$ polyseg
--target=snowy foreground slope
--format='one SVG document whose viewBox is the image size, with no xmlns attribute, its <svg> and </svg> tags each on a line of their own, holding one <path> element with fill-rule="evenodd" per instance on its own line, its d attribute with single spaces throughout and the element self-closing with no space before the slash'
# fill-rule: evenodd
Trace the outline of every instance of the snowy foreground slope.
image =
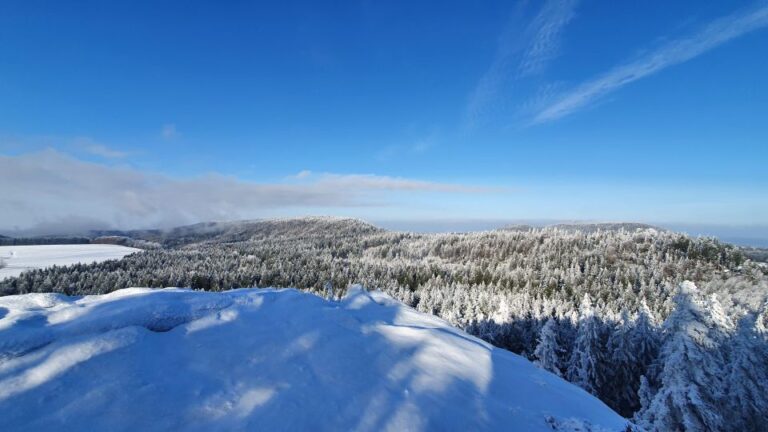
<svg viewBox="0 0 768 432">
<path fill-rule="evenodd" d="M 43 268 L 57 265 L 61 266 L 82 263 L 100 262 L 112 259 L 119 259 L 129 254 L 142 250 L 123 246 L 106 244 L 77 244 L 75 245 L 42 245 L 20 246 L 0 246 L 0 259 L 4 260 L 6 266 L 0 269 L 0 280 L 9 277 L 14 277 L 28 270 Z"/>
<path fill-rule="evenodd" d="M 172 289 L 157 290 L 133 288 L 101 296 L 72 297 L 50 294 L 32 294 L 0 298 L 0 430 L 390 430 L 623 431 L 627 422 L 590 394 L 540 369 L 515 354 L 495 348 L 435 318 L 414 311 L 383 294 L 354 289 L 342 302 L 331 302 L 299 291 L 246 289 L 217 293 Z"/>
</svg>

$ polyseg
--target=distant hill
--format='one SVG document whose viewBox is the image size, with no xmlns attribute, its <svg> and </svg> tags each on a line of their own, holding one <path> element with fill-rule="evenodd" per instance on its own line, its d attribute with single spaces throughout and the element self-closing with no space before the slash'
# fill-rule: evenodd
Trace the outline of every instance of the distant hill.
<svg viewBox="0 0 768 432">
<path fill-rule="evenodd" d="M 559 224 L 551 225 L 551 227 L 567 231 L 577 231 L 589 233 L 600 231 L 630 231 L 630 232 L 643 229 L 654 229 L 658 231 L 666 231 L 665 229 L 655 226 L 647 224 L 622 222 L 623 223 L 585 223 L 563 224 Z"/>
<path fill-rule="evenodd" d="M 537 227 L 531 225 L 523 224 L 510 224 L 512 225 L 507 225 L 498 229 L 498 230 L 502 231 L 525 232 L 531 231 L 536 229 Z"/>
<path fill-rule="evenodd" d="M 41 236 L 17 238 L 0 235 L 0 245 L 71 244 L 101 243 L 116 244 L 146 249 L 160 246 L 173 248 L 201 242 L 224 243 L 238 242 L 277 236 L 311 236 L 326 234 L 341 238 L 351 236 L 384 232 L 389 231 L 359 219 L 322 216 L 250 220 L 217 222 L 204 222 L 167 229 L 111 230 L 92 230 L 82 236 Z M 526 232 L 544 228 L 555 228 L 563 231 L 589 233 L 626 231 L 631 232 L 643 229 L 654 229 L 660 232 L 669 232 L 669 230 L 644 223 L 619 222 L 615 223 L 564 223 L 542 226 L 526 224 L 510 224 L 495 231 Z"/>
<path fill-rule="evenodd" d="M 768 248 L 739 247 L 739 250 L 748 258 L 754 261 L 759 262 L 768 263 Z"/>
<path fill-rule="evenodd" d="M 325 234 L 336 236 L 347 236 L 380 232 L 384 230 L 361 220 L 352 218 L 326 217 L 301 217 L 295 218 L 266 219 L 218 222 L 205 222 L 176 227 L 166 230 L 153 229 L 149 230 L 95 230 L 90 233 L 93 238 L 103 239 L 97 242 L 119 242 L 124 245 L 126 240 L 117 240 L 127 238 L 160 244 L 166 247 L 176 247 L 194 243 L 208 242 L 223 243 L 246 241 L 267 236 L 281 236 L 292 235 L 299 236 Z"/>
<path fill-rule="evenodd" d="M 152 241 L 124 236 L 118 236 L 115 235 L 111 236 L 103 236 L 97 237 L 91 240 L 90 243 L 95 244 L 109 244 L 144 249 L 153 249 L 161 247 L 159 243 Z"/>
<path fill-rule="evenodd" d="M 525 224 L 514 224 L 505 226 L 499 229 L 501 231 L 526 232 L 543 228 L 556 228 L 563 231 L 592 233 L 600 231 L 606 232 L 608 231 L 615 232 L 624 230 L 630 232 L 643 229 L 654 229 L 661 232 L 669 230 L 652 225 L 640 223 L 622 222 L 618 223 L 563 223 L 541 226 L 536 226 Z"/>
<path fill-rule="evenodd" d="M 76 244 L 86 244 L 90 243 L 90 238 L 79 236 L 75 237 L 67 236 L 49 236 L 27 237 L 20 237 L 18 238 L 14 237 L 0 236 L 0 246 L 36 245 L 53 245 Z"/>
<path fill-rule="evenodd" d="M 337 237 L 347 237 L 378 232 L 383 230 L 359 219 L 326 217 L 305 217 L 295 218 L 225 222 L 214 222 L 202 223 L 174 228 L 163 233 L 161 243 L 166 246 L 176 246 L 193 243 L 208 242 L 216 242 L 227 243 L 253 240 L 264 237 L 283 236 L 294 236 L 298 237 L 307 236 L 327 235 Z"/>
</svg>

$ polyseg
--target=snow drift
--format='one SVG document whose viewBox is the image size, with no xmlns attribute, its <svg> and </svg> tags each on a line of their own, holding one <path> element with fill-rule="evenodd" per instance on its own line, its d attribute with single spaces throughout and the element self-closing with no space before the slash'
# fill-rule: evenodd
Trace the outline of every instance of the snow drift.
<svg viewBox="0 0 768 432">
<path fill-rule="evenodd" d="M 586 392 L 538 368 L 521 357 L 496 348 L 433 317 L 421 314 L 381 293 L 355 289 L 339 303 L 296 291 L 244 289 L 218 293 L 173 289 L 156 290 L 135 287 L 100 296 L 72 297 L 50 294 L 32 294 L 0 298 L 0 430 L 299 430 L 418 431 L 422 430 L 623 431 L 628 422 Z"/>
</svg>

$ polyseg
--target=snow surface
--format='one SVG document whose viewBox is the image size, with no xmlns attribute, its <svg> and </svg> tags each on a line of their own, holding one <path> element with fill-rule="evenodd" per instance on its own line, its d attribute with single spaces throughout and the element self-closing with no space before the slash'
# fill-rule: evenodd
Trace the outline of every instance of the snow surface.
<svg viewBox="0 0 768 432">
<path fill-rule="evenodd" d="M 342 301 L 334 302 L 294 290 L 243 289 L 219 293 L 174 289 L 130 288 L 99 296 L 71 297 L 55 294 L 30 294 L 0 298 L 0 430 L 202 430 L 420 431 L 424 430 L 587 431 L 623 431 L 627 422 L 596 398 L 514 354 L 498 349 L 451 326 L 439 319 L 419 313 L 382 293 L 355 289 Z"/>
<path fill-rule="evenodd" d="M 119 259 L 129 254 L 142 251 L 140 249 L 108 244 L 78 244 L 76 245 L 42 245 L 20 246 L 0 246 L 0 259 L 5 261 L 6 267 L 0 269 L 0 280 L 10 277 L 14 277 L 28 270 L 49 267 L 54 265 L 63 266 L 84 263 L 100 262 L 112 259 Z"/>
</svg>

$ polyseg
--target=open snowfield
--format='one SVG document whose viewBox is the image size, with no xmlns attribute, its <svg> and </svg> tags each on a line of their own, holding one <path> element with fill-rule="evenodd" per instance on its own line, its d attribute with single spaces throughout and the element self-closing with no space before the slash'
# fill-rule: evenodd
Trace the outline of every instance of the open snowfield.
<svg viewBox="0 0 768 432">
<path fill-rule="evenodd" d="M 90 263 L 122 258 L 126 255 L 142 250 L 133 248 L 116 245 L 98 244 L 79 244 L 77 245 L 42 245 L 20 246 L 0 246 L 0 258 L 5 261 L 6 267 L 0 269 L 0 280 L 10 277 L 15 277 L 27 270 L 43 268 L 55 265 L 61 266 L 82 263 Z"/>
<path fill-rule="evenodd" d="M 356 289 L 340 303 L 292 290 L 241 289 L 222 293 L 132 288 L 101 296 L 69 297 L 53 294 L 32 294 L 0 298 L 0 430 L 295 430 L 420 431 L 424 430 L 585 431 L 621 431 L 627 422 L 585 391 L 538 368 L 521 357 L 497 348 L 454 328 L 439 319 L 416 312 L 381 293 Z"/>
</svg>

